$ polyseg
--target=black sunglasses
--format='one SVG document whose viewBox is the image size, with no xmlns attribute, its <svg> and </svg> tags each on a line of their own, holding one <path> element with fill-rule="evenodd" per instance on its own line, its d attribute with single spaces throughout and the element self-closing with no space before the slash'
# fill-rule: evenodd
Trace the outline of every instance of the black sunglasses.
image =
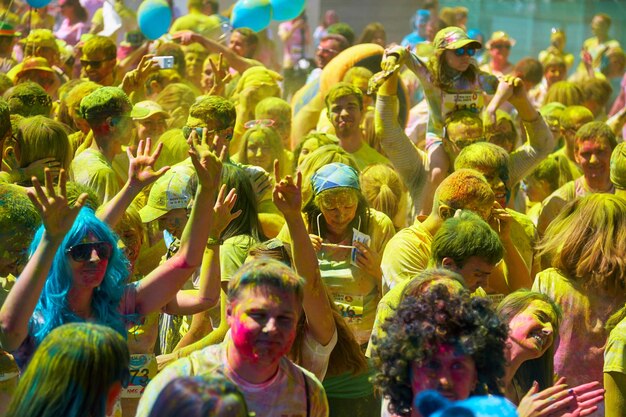
<svg viewBox="0 0 626 417">
<path fill-rule="evenodd" d="M 111 257 L 112 251 L 112 246 L 109 242 L 100 241 L 96 242 L 82 243 L 73 246 L 66 250 L 66 253 L 69 254 L 72 259 L 77 262 L 86 262 L 90 260 L 93 250 L 95 250 L 100 260 L 107 260 Z"/>
<path fill-rule="evenodd" d="M 111 59 L 107 59 L 99 61 L 83 60 L 81 58 L 80 62 L 82 67 L 85 67 L 90 66 L 95 69 L 99 69 L 105 61 L 106 62 L 111 61 Z"/>
</svg>

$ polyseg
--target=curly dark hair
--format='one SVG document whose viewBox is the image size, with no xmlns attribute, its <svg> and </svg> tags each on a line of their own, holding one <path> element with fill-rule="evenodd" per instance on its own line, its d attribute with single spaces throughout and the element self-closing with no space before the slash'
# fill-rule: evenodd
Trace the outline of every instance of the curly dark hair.
<svg viewBox="0 0 626 417">
<path fill-rule="evenodd" d="M 469 293 L 451 294 L 444 285 L 439 284 L 417 298 L 412 296 L 405 297 L 394 316 L 383 325 L 384 337 L 373 339 L 376 346 L 376 362 L 379 371 L 374 381 L 377 386 L 390 401 L 389 411 L 400 416 L 410 417 L 413 399 L 410 376 L 410 369 L 413 362 L 423 363 L 434 356 L 442 344 L 451 344 L 473 358 L 479 380 L 472 395 L 501 394 L 500 380 L 505 374 L 505 361 L 504 350 L 508 332 L 508 326 L 502 323 L 492 308 L 489 300 L 478 297 L 470 298 Z"/>
</svg>

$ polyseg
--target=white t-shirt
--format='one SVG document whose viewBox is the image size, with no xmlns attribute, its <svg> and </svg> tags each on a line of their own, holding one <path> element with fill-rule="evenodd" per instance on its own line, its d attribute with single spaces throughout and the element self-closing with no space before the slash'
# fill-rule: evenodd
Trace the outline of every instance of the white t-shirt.
<svg viewBox="0 0 626 417">
<path fill-rule="evenodd" d="M 276 375 L 269 380 L 261 384 L 253 384 L 244 380 L 229 367 L 227 356 L 227 341 L 218 345 L 214 345 L 192 353 L 189 357 L 182 358 L 168 366 L 149 383 L 140 401 L 136 417 L 147 417 L 160 392 L 172 380 L 178 377 L 201 375 L 207 373 L 220 372 L 237 385 L 243 393 L 249 410 L 258 416 L 273 417 L 307 417 L 307 403 L 309 408 L 308 417 L 328 417 L 328 405 L 323 386 L 313 374 L 296 365 L 284 357 L 280 361 Z"/>
</svg>

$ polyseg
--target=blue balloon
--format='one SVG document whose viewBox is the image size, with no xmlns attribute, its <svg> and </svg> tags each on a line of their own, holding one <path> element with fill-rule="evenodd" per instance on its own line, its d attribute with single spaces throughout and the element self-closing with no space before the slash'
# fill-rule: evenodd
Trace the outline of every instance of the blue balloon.
<svg viewBox="0 0 626 417">
<path fill-rule="evenodd" d="M 168 3 L 164 0 L 144 0 L 138 8 L 137 17 L 138 24 L 142 33 L 150 40 L 155 40 L 159 38 L 167 32 L 170 26 L 172 18 L 172 13 Z"/>
<path fill-rule="evenodd" d="M 239 0 L 235 5 L 232 11 L 231 20 L 232 25 L 234 29 L 246 27 L 256 32 L 258 32 L 269 26 L 272 16 L 272 8 L 269 0 Z"/>
<path fill-rule="evenodd" d="M 277 21 L 285 21 L 293 19 L 297 17 L 302 13 L 304 9 L 306 4 L 306 0 L 269 0 L 272 6 L 273 12 L 273 19 Z"/>
<path fill-rule="evenodd" d="M 27 2 L 31 7 L 36 8 L 42 8 L 48 5 L 51 1 L 52 0 L 27 0 Z"/>
</svg>

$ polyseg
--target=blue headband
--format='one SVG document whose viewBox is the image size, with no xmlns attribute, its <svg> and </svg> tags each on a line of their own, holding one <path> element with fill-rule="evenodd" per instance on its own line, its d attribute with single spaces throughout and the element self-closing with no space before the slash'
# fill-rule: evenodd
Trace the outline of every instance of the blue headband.
<svg viewBox="0 0 626 417">
<path fill-rule="evenodd" d="M 333 163 L 325 165 L 316 171 L 312 178 L 312 184 L 314 192 L 316 195 L 323 191 L 334 188 L 345 187 L 360 190 L 359 179 L 357 171 L 353 168 L 347 165 L 340 163 Z"/>
</svg>

